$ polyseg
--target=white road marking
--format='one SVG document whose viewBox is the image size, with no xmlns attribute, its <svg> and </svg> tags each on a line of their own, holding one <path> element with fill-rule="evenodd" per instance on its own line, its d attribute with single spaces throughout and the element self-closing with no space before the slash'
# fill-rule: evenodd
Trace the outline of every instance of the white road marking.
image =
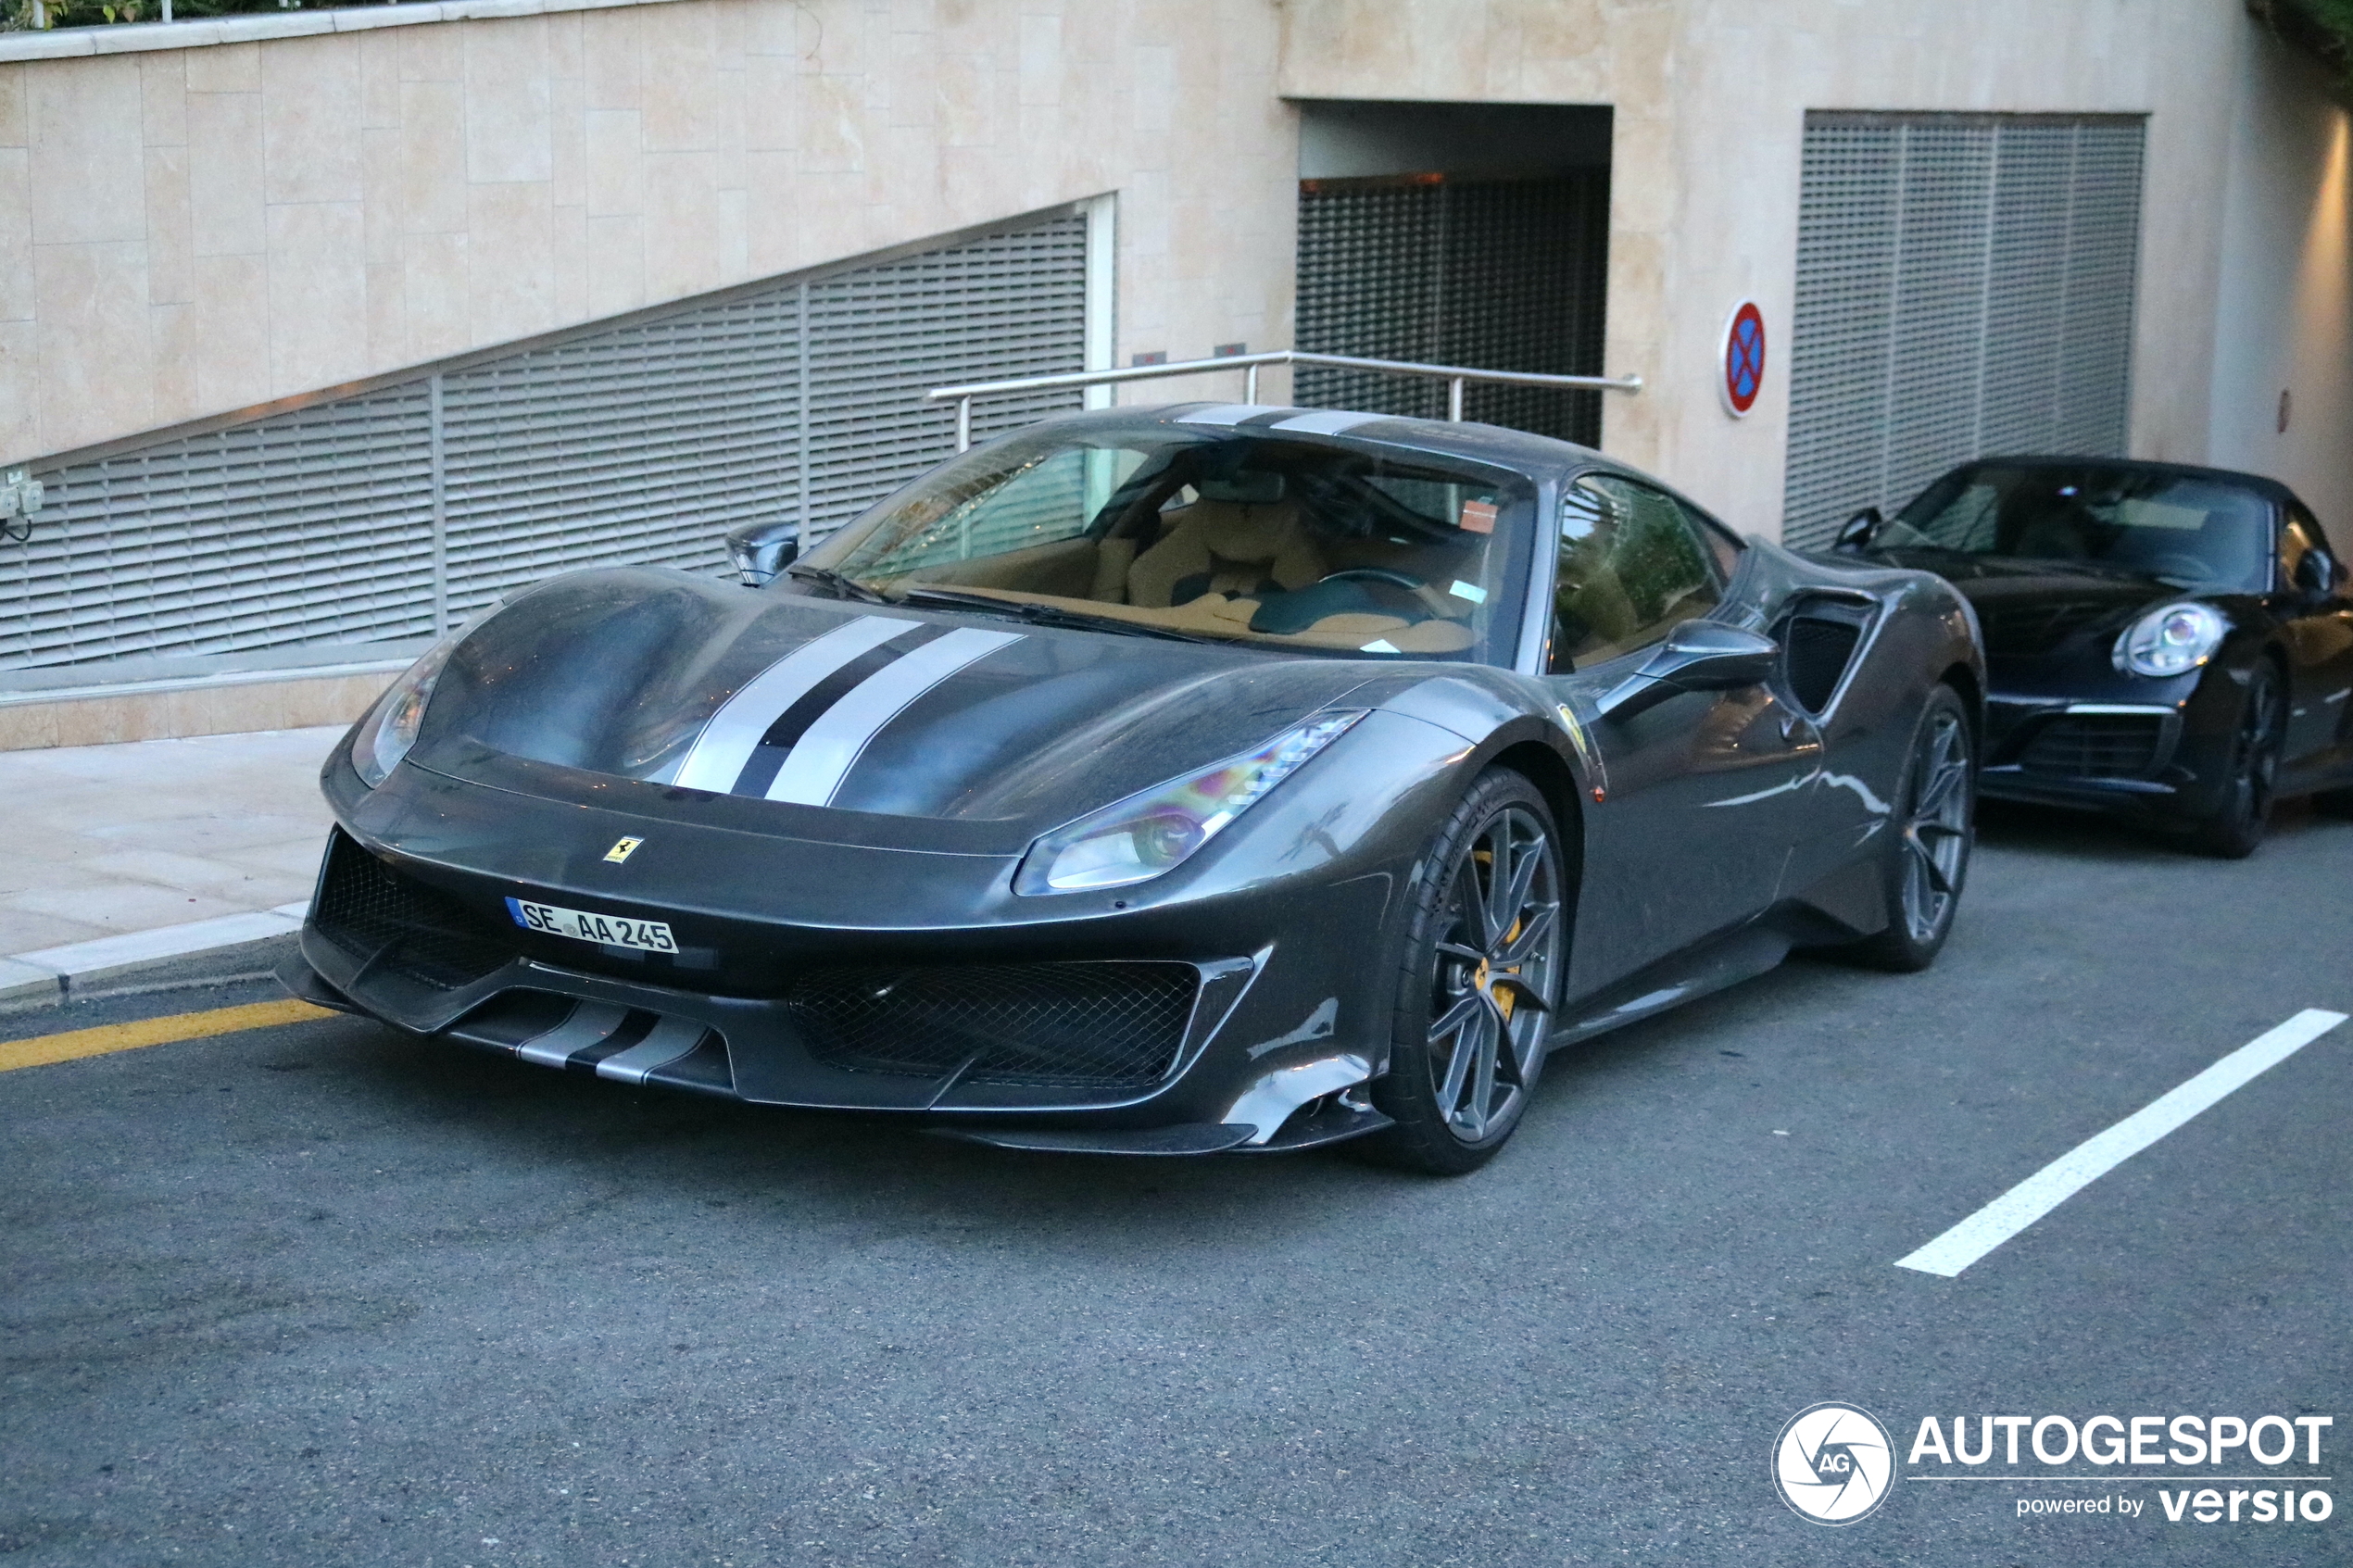
<svg viewBox="0 0 2353 1568">
<path fill-rule="evenodd" d="M 1911 1254 L 1896 1261 L 1896 1266 L 1952 1278 L 2128 1158 L 2158 1140 L 2238 1088 L 2346 1021 L 2347 1014 L 2309 1008 L 2235 1050 L 2140 1110 L 2078 1146 Z"/>
</svg>

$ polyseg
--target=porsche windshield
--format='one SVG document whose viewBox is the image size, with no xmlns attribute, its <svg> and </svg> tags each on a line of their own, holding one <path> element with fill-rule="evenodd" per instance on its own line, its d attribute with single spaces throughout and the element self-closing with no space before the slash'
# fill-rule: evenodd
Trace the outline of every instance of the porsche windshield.
<svg viewBox="0 0 2353 1568">
<path fill-rule="evenodd" d="M 1440 457 L 1390 455 L 1369 445 L 1130 419 L 1096 419 L 1045 426 L 952 461 L 890 498 L 792 570 L 804 581 L 920 605 L 942 604 L 1154 635 L 1410 659 L 1478 659 L 1509 623 L 1535 511 L 1532 485 L 1517 474 Z"/>
<path fill-rule="evenodd" d="M 1883 548 L 1930 546 L 1967 554 L 2085 563 L 2163 580 L 2181 586 L 2219 585 L 2259 591 L 2268 585 L 2269 507 L 2258 494 L 2202 477 L 2101 464 L 1990 466 L 1974 466 L 1941 479 L 1908 505 L 1873 543 Z"/>
</svg>

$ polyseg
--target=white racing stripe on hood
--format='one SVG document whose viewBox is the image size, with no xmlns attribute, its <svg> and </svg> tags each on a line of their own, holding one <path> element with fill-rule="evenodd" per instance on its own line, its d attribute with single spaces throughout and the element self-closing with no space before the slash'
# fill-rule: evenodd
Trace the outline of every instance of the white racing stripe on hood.
<svg viewBox="0 0 2353 1568">
<path fill-rule="evenodd" d="M 851 690 L 810 726 L 782 765 L 766 793 L 768 799 L 820 806 L 827 804 L 871 740 L 908 706 L 960 671 L 1002 646 L 1020 640 L 1022 634 L 963 627 L 904 655 Z"/>
<path fill-rule="evenodd" d="M 847 622 L 797 648 L 743 686 L 716 712 L 690 749 L 673 782 L 681 786 L 724 793 L 731 790 L 768 729 L 786 709 L 844 666 L 888 640 L 924 624 L 912 620 L 865 615 Z"/>
</svg>

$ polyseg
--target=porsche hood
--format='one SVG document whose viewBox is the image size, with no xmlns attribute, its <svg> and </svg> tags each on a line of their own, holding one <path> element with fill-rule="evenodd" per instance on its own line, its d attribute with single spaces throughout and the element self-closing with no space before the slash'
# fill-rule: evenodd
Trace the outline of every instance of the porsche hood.
<svg viewBox="0 0 2353 1568">
<path fill-rule="evenodd" d="M 635 569 L 570 574 L 525 594 L 481 625 L 454 653 L 433 695 L 413 761 L 433 771 L 464 777 L 472 748 L 675 789 L 897 817 L 991 822 L 1029 834 L 1192 769 L 1254 746 L 1367 683 L 1364 664 L 1116 634 L 742 588 L 671 571 Z"/>
<path fill-rule="evenodd" d="M 1874 552 L 1875 558 L 1942 575 L 1970 600 L 1978 614 L 1989 660 L 2002 665 L 2088 650 L 2102 659 L 2117 633 L 2147 610 L 2171 600 L 2211 596 L 2147 578 L 2095 567 L 2073 569 L 2068 562 L 1969 558 L 1944 552 L 1909 552 L 1898 548 Z"/>
</svg>

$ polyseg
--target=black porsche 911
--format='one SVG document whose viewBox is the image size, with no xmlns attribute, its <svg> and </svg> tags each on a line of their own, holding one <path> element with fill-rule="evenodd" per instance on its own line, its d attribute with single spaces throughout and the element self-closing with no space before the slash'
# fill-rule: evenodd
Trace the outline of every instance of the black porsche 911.
<svg viewBox="0 0 2353 1568">
<path fill-rule="evenodd" d="M 1991 673 L 1982 788 L 1987 796 L 2112 810 L 2186 835 L 2212 854 L 2243 858 L 2259 844 L 2276 797 L 2318 793 L 2330 809 L 2353 809 L 2353 586 L 2313 514 L 2284 484 L 2251 474 L 2152 462 L 2010 457 L 1966 464 L 1934 482 L 1890 521 L 1866 511 L 1847 525 L 1839 548 L 1876 561 L 1932 571 L 1953 582 L 1977 608 Z"/>
<path fill-rule="evenodd" d="M 894 495 L 759 588 L 665 570 L 582 571 L 527 591 L 423 657 L 338 747 L 321 775 L 336 821 L 288 985 L 305 997 L 553 1068 L 771 1104 L 899 1113 L 1008 1148 L 1139 1153 L 1299 1148 L 1359 1136 L 1390 1160 L 1438 1173 L 1472 1169 L 1511 1135 L 1548 1052 L 1770 967 L 1794 944 L 1845 945 L 1887 968 L 1922 968 L 1946 937 L 1965 877 L 1983 669 L 1966 603 L 1926 572 L 1815 562 L 1736 537 L 1672 492 L 1586 449 L 1497 428 L 1302 409 L 1192 405 L 1056 419 L 962 455 Z"/>
</svg>

